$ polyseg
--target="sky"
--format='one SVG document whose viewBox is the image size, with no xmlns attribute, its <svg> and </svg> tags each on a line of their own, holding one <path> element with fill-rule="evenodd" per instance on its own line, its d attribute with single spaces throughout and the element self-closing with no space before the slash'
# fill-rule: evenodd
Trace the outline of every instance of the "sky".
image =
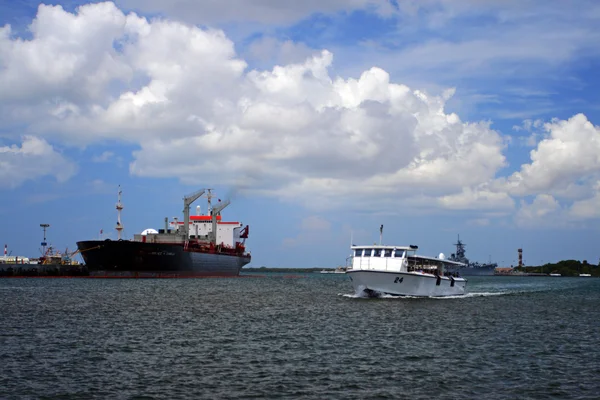
<svg viewBox="0 0 600 400">
<path fill-rule="evenodd" d="M 527 266 L 570 259 L 599 263 L 600 170 L 600 2 L 549 0 L 307 0 L 299 3 L 270 0 L 118 0 L 113 2 L 0 0 L 0 238 L 14 255 L 38 257 L 43 234 L 40 224 L 48 223 L 47 239 L 55 248 L 76 250 L 76 241 L 115 237 L 117 190 L 122 187 L 124 237 L 129 238 L 145 229 L 163 227 L 165 217 L 182 217 L 182 197 L 202 188 L 212 188 L 218 198 L 231 200 L 222 217 L 250 226 L 251 267 L 334 267 L 345 264 L 350 245 L 379 243 L 379 225 L 384 225 L 382 243 L 392 245 L 418 244 L 420 255 L 451 254 L 459 234 L 470 260 L 516 266 L 518 247 Z"/>
</svg>

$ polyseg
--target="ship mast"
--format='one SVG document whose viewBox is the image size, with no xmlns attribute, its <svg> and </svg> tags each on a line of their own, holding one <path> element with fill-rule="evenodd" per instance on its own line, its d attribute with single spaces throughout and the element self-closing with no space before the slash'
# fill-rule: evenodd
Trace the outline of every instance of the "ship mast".
<svg viewBox="0 0 600 400">
<path fill-rule="evenodd" d="M 47 228 L 51 225 L 47 224 L 40 224 L 40 228 L 41 226 L 43 230 L 43 240 L 41 244 L 42 248 L 42 255 L 46 255 L 46 248 L 47 244 L 46 239 L 46 232 Z"/>
<path fill-rule="evenodd" d="M 121 212 L 123 208 L 123 206 L 121 202 L 121 196 L 122 192 L 119 184 L 118 191 L 118 201 L 116 205 L 117 213 L 118 214 L 117 219 L 117 224 L 116 228 L 118 236 L 118 240 L 121 240 L 121 234 L 123 229 L 124 229 L 122 224 L 121 221 Z"/>
</svg>

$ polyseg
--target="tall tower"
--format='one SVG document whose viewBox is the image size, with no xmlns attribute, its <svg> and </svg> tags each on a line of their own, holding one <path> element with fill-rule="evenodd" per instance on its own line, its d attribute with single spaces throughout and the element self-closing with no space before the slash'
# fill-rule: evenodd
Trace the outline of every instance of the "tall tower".
<svg viewBox="0 0 600 400">
<path fill-rule="evenodd" d="M 118 201 L 116 205 L 117 213 L 118 214 L 117 219 L 117 225 L 115 229 L 117 230 L 118 235 L 118 239 L 121 240 L 121 234 L 123 229 L 124 229 L 122 224 L 121 221 L 121 212 L 123 208 L 123 206 L 121 202 L 121 196 L 122 192 L 119 184 L 118 191 Z"/>
<path fill-rule="evenodd" d="M 46 232 L 47 228 L 51 225 L 47 224 L 40 224 L 40 228 L 41 226 L 43 230 L 43 241 L 41 242 L 42 250 L 42 254 L 45 255 L 46 255 L 46 248 L 47 244 L 46 237 Z"/>
<path fill-rule="evenodd" d="M 518 266 L 521 267 L 523 266 L 522 255 L 523 251 L 520 247 L 518 250 Z"/>
</svg>

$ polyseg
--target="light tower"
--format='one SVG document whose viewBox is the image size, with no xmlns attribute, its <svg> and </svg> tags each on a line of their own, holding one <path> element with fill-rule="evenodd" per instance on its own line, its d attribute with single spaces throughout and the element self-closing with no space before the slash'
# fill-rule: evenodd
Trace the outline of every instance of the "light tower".
<svg viewBox="0 0 600 400">
<path fill-rule="evenodd" d="M 123 208 L 123 206 L 121 202 L 121 196 L 122 192 L 119 184 L 118 191 L 118 201 L 116 205 L 117 213 L 118 214 L 117 219 L 117 224 L 116 228 L 118 236 L 118 240 L 121 240 L 121 234 L 123 229 L 124 229 L 122 224 L 121 221 L 121 212 Z"/>
<path fill-rule="evenodd" d="M 523 267 L 523 263 L 522 256 L 523 251 L 522 248 L 519 248 L 518 251 L 518 264 L 519 268 Z"/>
<path fill-rule="evenodd" d="M 51 225 L 47 224 L 40 224 L 40 226 L 43 230 L 43 241 L 41 242 L 42 250 L 42 254 L 45 255 L 46 253 L 46 248 L 47 244 L 46 239 L 46 232 L 47 228 Z"/>
</svg>

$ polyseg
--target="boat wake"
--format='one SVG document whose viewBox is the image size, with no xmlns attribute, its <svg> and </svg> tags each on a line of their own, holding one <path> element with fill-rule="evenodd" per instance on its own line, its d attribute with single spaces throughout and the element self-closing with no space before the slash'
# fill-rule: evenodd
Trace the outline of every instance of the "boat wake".
<svg viewBox="0 0 600 400">
<path fill-rule="evenodd" d="M 468 293 L 464 295 L 456 296 L 433 297 L 429 297 L 437 300 L 454 299 L 461 299 L 479 297 L 485 297 L 498 296 L 510 294 L 509 292 L 474 292 L 472 293 Z"/>
<path fill-rule="evenodd" d="M 376 294 L 369 294 L 364 292 L 348 294 L 340 293 L 338 295 L 343 297 L 357 299 L 374 299 L 372 298 L 381 299 L 398 299 L 402 300 L 407 299 L 433 299 L 440 300 L 461 299 L 479 297 L 485 297 L 498 296 L 510 294 L 512 293 L 508 292 L 480 292 L 468 293 L 464 295 L 450 296 L 402 296 L 387 294 L 378 293 Z"/>
</svg>

